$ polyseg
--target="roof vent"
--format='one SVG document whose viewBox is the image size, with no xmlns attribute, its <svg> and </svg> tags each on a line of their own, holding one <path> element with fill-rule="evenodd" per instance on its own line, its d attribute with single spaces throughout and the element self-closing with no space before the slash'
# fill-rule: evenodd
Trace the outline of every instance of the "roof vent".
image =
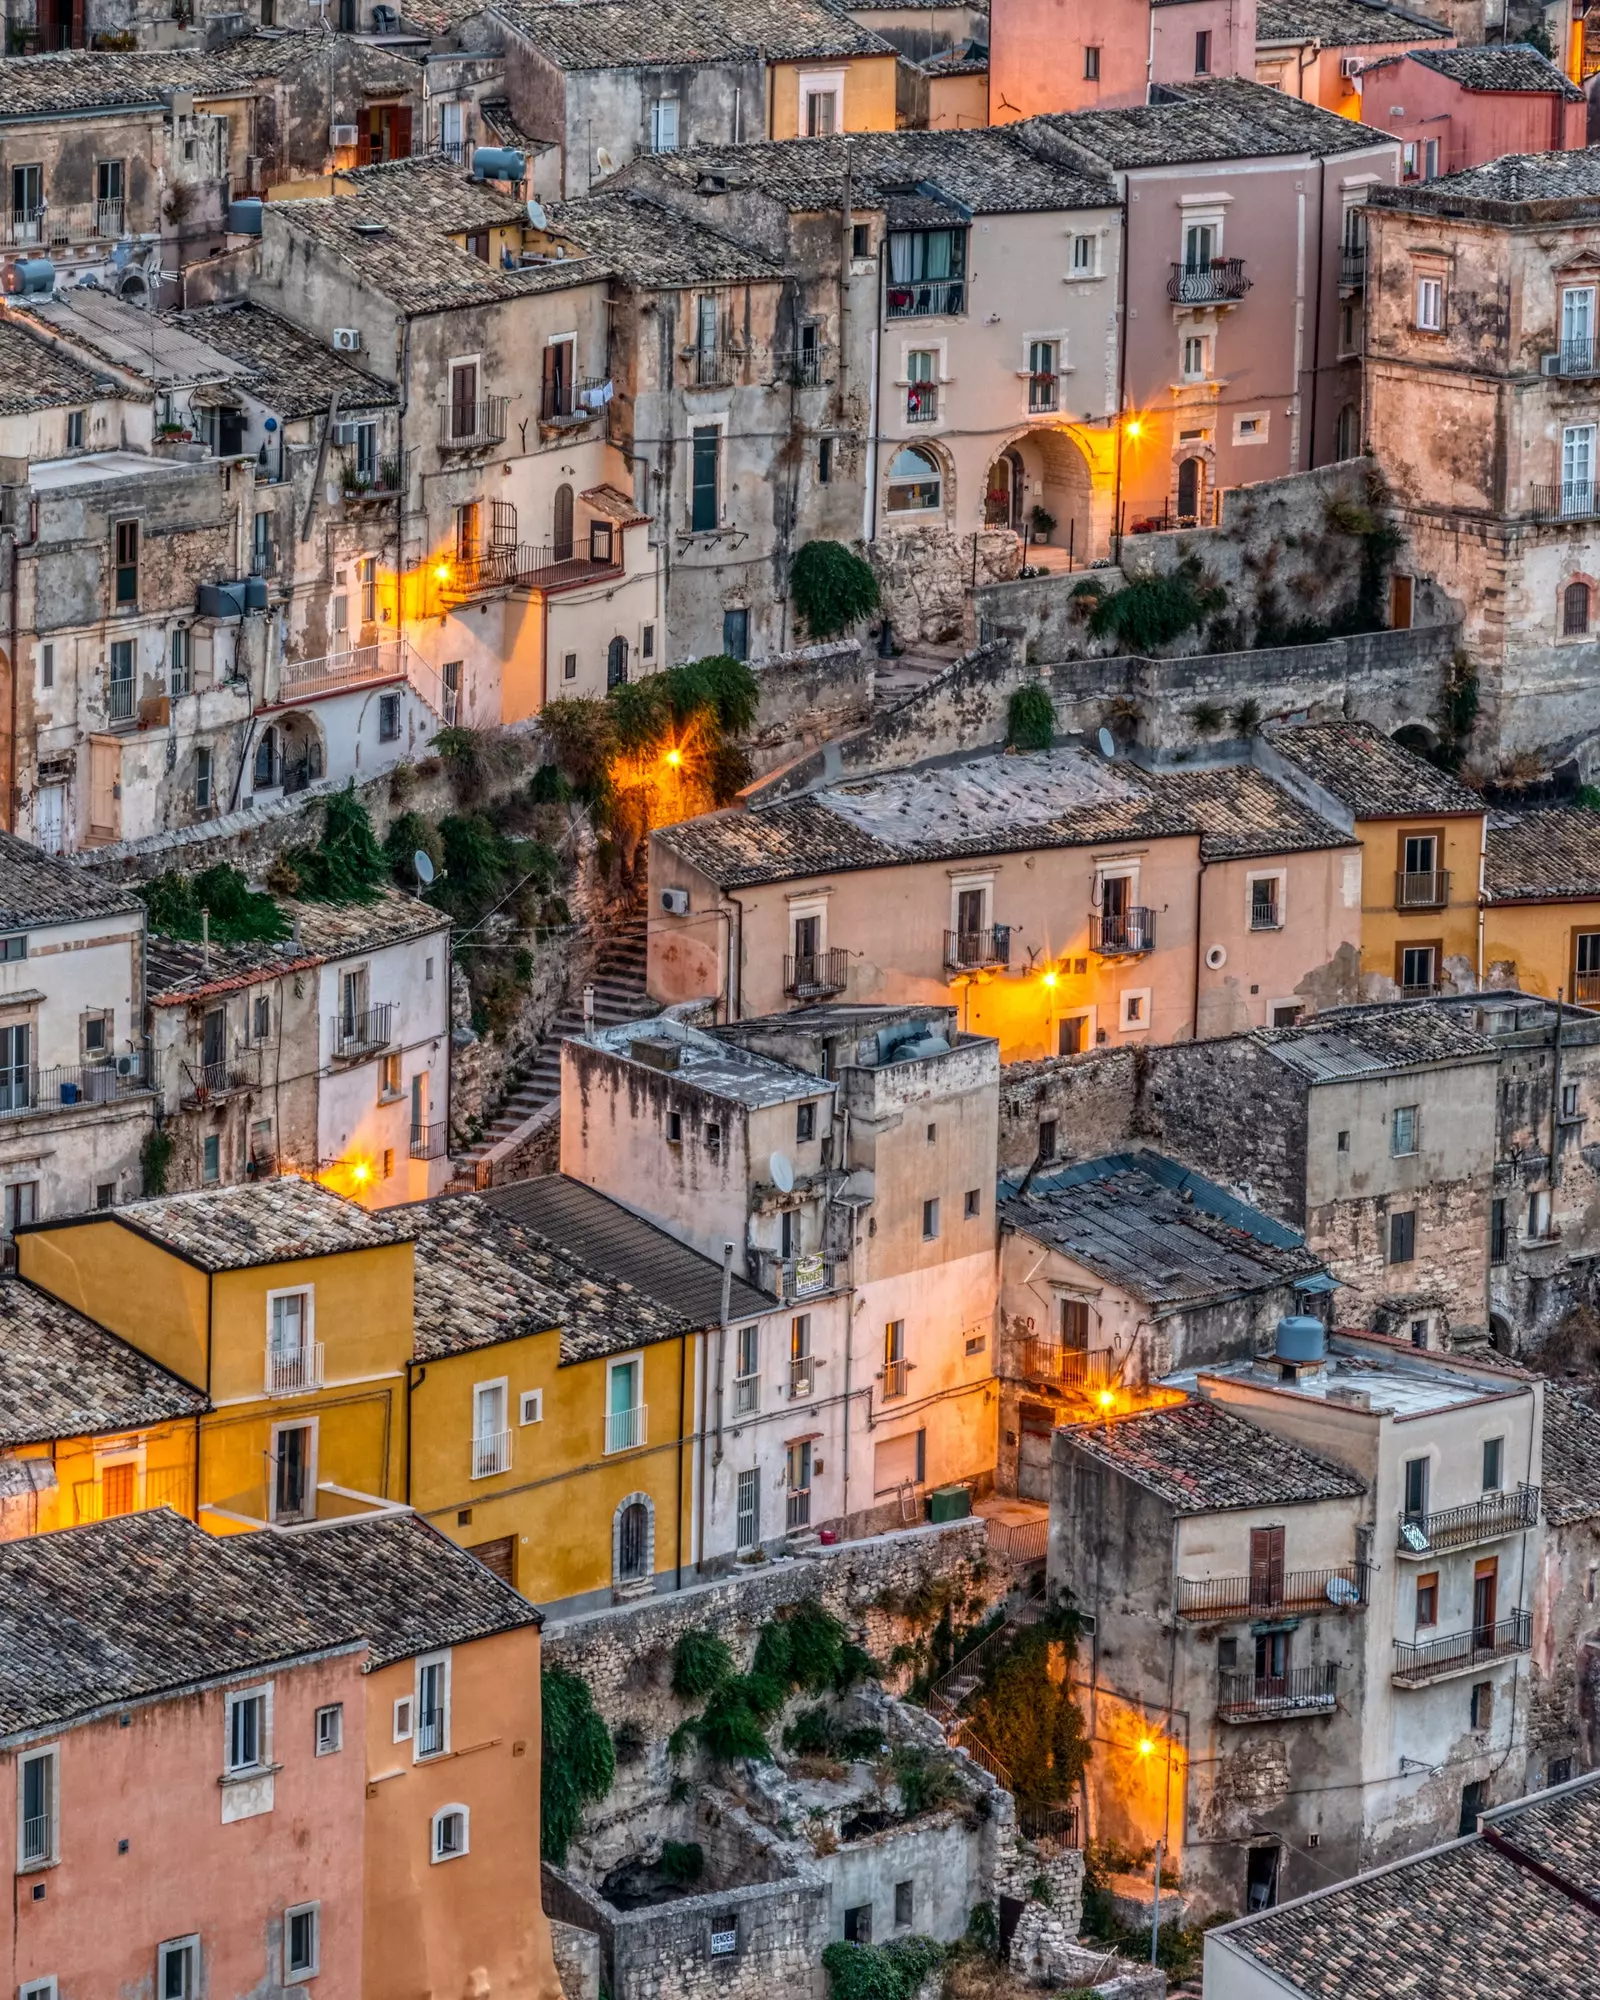
<svg viewBox="0 0 1600 2000">
<path fill-rule="evenodd" d="M 351 226 L 356 235 L 366 238 L 380 237 L 387 234 L 387 226 L 380 220 L 356 220 Z"/>
<path fill-rule="evenodd" d="M 681 1065 L 682 1043 L 663 1037 L 638 1037 L 630 1040 L 629 1053 L 632 1060 L 662 1072 L 669 1073 L 678 1071 Z"/>
</svg>

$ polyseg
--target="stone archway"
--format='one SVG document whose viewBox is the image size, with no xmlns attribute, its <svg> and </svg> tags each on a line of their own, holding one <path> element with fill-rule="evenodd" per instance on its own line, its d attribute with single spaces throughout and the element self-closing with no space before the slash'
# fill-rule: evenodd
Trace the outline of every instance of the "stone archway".
<svg viewBox="0 0 1600 2000">
<path fill-rule="evenodd" d="M 1014 436 L 992 462 L 989 485 L 996 485 L 995 470 L 1004 461 L 1021 470 L 1021 492 L 1012 501 L 1012 523 L 1019 534 L 1026 527 L 1030 541 L 1038 541 L 1034 509 L 1041 508 L 1052 520 L 1047 545 L 1066 552 L 1074 566 L 1087 566 L 1094 552 L 1093 477 L 1089 459 L 1069 430 L 1058 426 L 1045 426 Z"/>
</svg>

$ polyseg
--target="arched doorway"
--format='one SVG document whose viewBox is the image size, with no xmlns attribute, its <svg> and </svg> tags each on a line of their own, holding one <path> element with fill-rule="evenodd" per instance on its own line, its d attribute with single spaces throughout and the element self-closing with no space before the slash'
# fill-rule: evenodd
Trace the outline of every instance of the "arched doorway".
<svg viewBox="0 0 1600 2000">
<path fill-rule="evenodd" d="M 277 729 L 269 724 L 262 732 L 256 746 L 252 777 L 253 791 L 269 790 L 276 785 L 278 775 L 279 741 Z"/>
<path fill-rule="evenodd" d="M 292 711 L 285 715 L 279 728 L 278 758 L 279 780 L 285 793 L 298 792 L 324 775 L 324 756 L 322 738 L 317 725 L 304 711 Z"/>
<path fill-rule="evenodd" d="M 619 1504 L 614 1516 L 613 1577 L 614 1587 L 619 1588 L 647 1580 L 653 1575 L 654 1559 L 653 1504 L 647 1494 L 636 1492 Z"/>
<path fill-rule="evenodd" d="M 619 687 L 627 680 L 628 646 L 626 639 L 619 635 L 613 638 L 609 644 L 607 656 L 607 689 Z"/>
<path fill-rule="evenodd" d="M 985 526 L 1008 527 L 1020 531 L 1022 520 L 1022 506 L 1025 477 L 1021 456 L 1015 449 L 1007 447 L 997 458 L 989 470 L 985 501 Z"/>
<path fill-rule="evenodd" d="M 1198 525 L 1204 496 L 1205 470 L 1204 463 L 1199 457 L 1189 456 L 1181 461 L 1178 469 L 1176 514 L 1179 527 Z"/>
<path fill-rule="evenodd" d="M 553 508 L 553 536 L 552 557 L 555 562 L 571 561 L 574 551 L 574 497 L 571 485 L 564 483 L 556 489 Z"/>
</svg>

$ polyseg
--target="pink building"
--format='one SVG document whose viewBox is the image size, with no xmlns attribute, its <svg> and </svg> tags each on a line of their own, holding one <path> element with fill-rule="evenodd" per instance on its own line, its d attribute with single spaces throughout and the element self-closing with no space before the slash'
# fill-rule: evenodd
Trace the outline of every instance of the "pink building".
<svg viewBox="0 0 1600 2000">
<path fill-rule="evenodd" d="M 1348 119 L 1245 78 L 1216 78 L 1163 92 L 1160 103 L 1031 120 L 1021 133 L 1024 142 L 1055 157 L 1105 166 L 1123 198 L 1125 221 L 1117 528 L 1211 522 L 1220 490 L 1282 476 L 1355 454 L 1359 448 L 1360 367 L 1364 248 L 1360 210 L 1373 188 L 1396 182 L 1399 150 L 1394 141 Z"/>
<path fill-rule="evenodd" d="M 1354 119 L 1360 118 L 1360 73 L 1379 60 L 1418 48 L 1454 46 L 1453 31 L 1411 9 L 1398 9 L 1370 0 L 1261 0 L 1257 16 L 1256 80 Z"/>
<path fill-rule="evenodd" d="M 1403 180 L 1430 180 L 1508 155 L 1579 149 L 1586 145 L 1587 101 L 1583 93 L 1538 51 L 1518 43 L 1418 50 L 1380 60 L 1360 71 L 1361 119 L 1368 126 L 1390 133 L 1401 141 Z"/>
<path fill-rule="evenodd" d="M 1206 76 L 1253 76 L 1256 62 L 1256 0 L 1121 0 L 1121 5 L 1095 6 L 1092 0 L 990 0 L 989 119 L 997 124 L 1044 114 L 1144 105 L 1152 86 L 1175 84 Z"/>
</svg>

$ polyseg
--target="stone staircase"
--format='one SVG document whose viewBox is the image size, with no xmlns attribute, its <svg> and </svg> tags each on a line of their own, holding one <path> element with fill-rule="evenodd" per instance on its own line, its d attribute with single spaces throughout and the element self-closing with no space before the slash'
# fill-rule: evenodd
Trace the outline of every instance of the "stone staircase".
<svg viewBox="0 0 1600 2000">
<path fill-rule="evenodd" d="M 956 1718 L 964 1703 L 981 1685 L 990 1663 L 1008 1650 L 1022 1628 L 1037 1624 L 1044 1616 L 1045 1606 L 1042 1590 L 1019 1600 L 1013 1599 L 1002 1625 L 957 1660 L 946 1674 L 933 1684 L 929 1692 L 928 1705 L 932 1713 L 948 1725 Z"/>
<path fill-rule="evenodd" d="M 454 1157 L 452 1186 L 467 1188 L 474 1186 L 477 1162 L 560 1096 L 562 1040 L 584 1034 L 583 996 L 581 987 L 558 1012 L 537 1048 L 532 1065 L 516 1083 L 493 1121 L 473 1147 Z M 642 906 L 606 938 L 599 953 L 593 978 L 595 1026 L 604 1027 L 656 1014 L 659 1010 L 646 993 L 646 913 Z"/>
</svg>

